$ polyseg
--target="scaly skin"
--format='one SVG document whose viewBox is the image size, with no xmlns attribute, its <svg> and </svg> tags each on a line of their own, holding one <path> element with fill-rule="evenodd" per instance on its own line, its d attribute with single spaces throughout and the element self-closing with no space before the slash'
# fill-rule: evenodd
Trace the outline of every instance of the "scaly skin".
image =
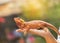
<svg viewBox="0 0 60 43">
<path fill-rule="evenodd" d="M 60 33 L 59 33 L 57 28 L 51 24 L 44 21 L 38 20 L 29 21 L 27 22 L 20 18 L 14 18 L 14 19 L 16 23 L 20 30 L 21 29 L 25 29 L 24 34 L 27 34 L 28 30 L 31 29 L 42 29 L 46 27 L 47 27 L 53 30 L 58 34 L 60 35 Z"/>
</svg>

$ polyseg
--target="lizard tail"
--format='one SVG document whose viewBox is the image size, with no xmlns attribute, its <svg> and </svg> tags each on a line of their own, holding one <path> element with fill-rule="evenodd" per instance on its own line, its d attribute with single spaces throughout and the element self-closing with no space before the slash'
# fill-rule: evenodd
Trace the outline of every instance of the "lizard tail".
<svg viewBox="0 0 60 43">
<path fill-rule="evenodd" d="M 57 28 L 53 25 L 49 23 L 47 23 L 46 21 L 45 26 L 48 27 L 54 31 L 58 34 L 60 35 L 60 33 Z"/>
</svg>

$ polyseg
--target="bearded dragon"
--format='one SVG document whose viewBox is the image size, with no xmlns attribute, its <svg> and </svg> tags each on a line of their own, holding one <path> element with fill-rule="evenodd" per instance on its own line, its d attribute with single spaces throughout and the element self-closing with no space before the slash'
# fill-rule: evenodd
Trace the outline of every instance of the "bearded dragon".
<svg viewBox="0 0 60 43">
<path fill-rule="evenodd" d="M 57 28 L 53 25 L 47 22 L 40 20 L 27 21 L 27 22 L 20 18 L 14 18 L 14 19 L 16 23 L 20 30 L 21 29 L 25 29 L 24 34 L 27 34 L 28 30 L 31 29 L 42 29 L 46 27 L 50 28 L 51 29 L 56 32 L 56 33 L 60 35 L 60 33 L 59 33 Z"/>
</svg>

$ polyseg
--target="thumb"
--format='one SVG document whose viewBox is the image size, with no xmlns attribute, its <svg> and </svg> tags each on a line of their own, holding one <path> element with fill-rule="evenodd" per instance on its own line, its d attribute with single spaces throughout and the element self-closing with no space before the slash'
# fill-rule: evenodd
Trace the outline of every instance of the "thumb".
<svg viewBox="0 0 60 43">
<path fill-rule="evenodd" d="M 43 30 L 46 32 L 49 32 L 48 28 L 46 26 Z"/>
</svg>

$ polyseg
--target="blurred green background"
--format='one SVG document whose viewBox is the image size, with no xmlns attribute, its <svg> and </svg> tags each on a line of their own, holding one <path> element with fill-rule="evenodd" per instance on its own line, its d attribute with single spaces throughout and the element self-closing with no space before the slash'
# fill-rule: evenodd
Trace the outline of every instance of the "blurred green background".
<svg viewBox="0 0 60 43">
<path fill-rule="evenodd" d="M 21 12 L 22 14 L 19 17 L 25 20 L 25 21 L 30 21 L 30 20 L 44 20 L 44 21 L 48 22 L 54 25 L 55 26 L 59 29 L 59 26 L 60 26 L 60 0 L 26 0 L 26 1 L 21 3 L 20 2 L 18 4 L 20 3 L 20 8 L 23 11 Z M 46 43 L 45 39 L 44 38 L 36 35 L 33 35 L 36 39 L 35 43 Z M 1 43 L 5 43 L 5 42 L 8 42 L 6 41 L 6 37 L 4 32 L 3 39 L 0 40 Z M 54 36 L 57 39 L 57 34 L 55 32 L 49 29 Z M 2 40 L 4 40 L 3 42 Z M 7 25 L 7 26 L 9 26 Z M 13 17 L 12 18 L 13 18 Z M 9 19 L 8 20 L 9 20 Z M 9 22 L 10 22 L 10 21 Z M 1 41 L 2 41 L 2 42 Z"/>
</svg>

